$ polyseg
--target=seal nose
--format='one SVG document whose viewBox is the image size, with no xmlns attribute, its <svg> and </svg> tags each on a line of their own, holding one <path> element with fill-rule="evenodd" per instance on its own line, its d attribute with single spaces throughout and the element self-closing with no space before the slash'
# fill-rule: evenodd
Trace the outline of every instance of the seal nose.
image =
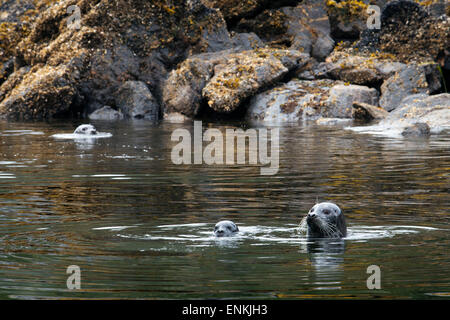
<svg viewBox="0 0 450 320">
<path fill-rule="evenodd" d="M 307 217 L 307 222 L 310 221 L 316 220 L 315 219 L 316 217 L 316 213 L 309 213 Z"/>
<path fill-rule="evenodd" d="M 224 233 L 224 230 L 222 229 L 220 229 L 216 231 L 216 234 L 221 235 L 225 234 Z"/>
</svg>

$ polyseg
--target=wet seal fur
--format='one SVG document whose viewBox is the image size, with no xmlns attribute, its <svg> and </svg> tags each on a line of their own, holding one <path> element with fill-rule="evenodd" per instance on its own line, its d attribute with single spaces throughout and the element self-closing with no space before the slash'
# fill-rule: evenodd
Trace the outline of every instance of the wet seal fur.
<svg viewBox="0 0 450 320">
<path fill-rule="evenodd" d="M 299 228 L 306 228 L 308 238 L 341 238 L 347 236 L 346 220 L 342 211 L 336 204 L 329 202 L 323 202 L 315 205 L 311 208 L 307 216 L 302 221 Z"/>
<path fill-rule="evenodd" d="M 95 127 L 93 125 L 89 124 L 84 124 L 79 126 L 75 129 L 74 134 L 92 135 L 97 135 L 97 131 Z"/>
<path fill-rule="evenodd" d="M 215 226 L 214 231 L 214 235 L 217 237 L 228 237 L 233 235 L 239 231 L 239 230 L 235 223 L 231 221 L 227 220 L 226 220 L 218 222 Z"/>
</svg>

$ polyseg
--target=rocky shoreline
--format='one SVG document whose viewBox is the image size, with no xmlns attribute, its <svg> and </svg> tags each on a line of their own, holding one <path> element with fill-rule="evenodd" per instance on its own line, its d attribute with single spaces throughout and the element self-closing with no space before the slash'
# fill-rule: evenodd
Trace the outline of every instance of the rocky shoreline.
<svg viewBox="0 0 450 320">
<path fill-rule="evenodd" d="M 12 120 L 40 120 L 50 118 L 88 117 L 94 120 L 116 120 L 134 118 L 153 120 L 194 118 L 212 114 L 218 117 L 225 115 L 259 121 L 284 122 L 321 119 L 321 123 L 331 123 L 322 118 L 355 119 L 366 121 L 379 120 L 399 125 L 407 133 L 436 133 L 450 128 L 450 7 L 445 0 L 412 1 L 360 0 L 341 1 L 335 0 L 253 0 L 249 1 L 221 0 L 124 1 L 120 0 L 0 0 L 0 118 Z M 380 7 L 380 28 L 368 29 L 368 21 L 374 17 L 370 5 Z M 73 27 L 73 15 L 66 10 L 72 6 L 79 9 L 79 26 Z M 417 123 L 423 123 L 429 130 L 420 125 L 413 127 Z"/>
</svg>

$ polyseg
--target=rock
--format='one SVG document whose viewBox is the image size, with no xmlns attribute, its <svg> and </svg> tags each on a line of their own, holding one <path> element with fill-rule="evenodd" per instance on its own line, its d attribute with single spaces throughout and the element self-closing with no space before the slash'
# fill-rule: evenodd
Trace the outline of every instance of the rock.
<svg viewBox="0 0 450 320">
<path fill-rule="evenodd" d="M 20 78 L 17 85 L 10 91 L 6 95 L 0 103 L 0 114 L 9 119 L 20 120 L 43 119 L 58 116 L 63 116 L 69 114 L 72 106 L 75 102 L 77 98 L 77 90 L 75 84 L 79 75 L 76 65 L 61 65 L 56 67 L 48 66 L 41 67 L 37 66 L 31 69 L 27 74 Z M 10 81 L 6 81 L 2 86 L 8 85 Z"/>
<path fill-rule="evenodd" d="M 327 114 L 327 99 L 331 88 L 335 85 L 341 83 L 331 80 L 316 80 L 312 81 L 298 80 L 293 80 L 281 86 L 261 93 L 255 96 L 250 100 L 247 112 L 247 118 L 251 120 L 274 122 L 289 122 L 298 121 L 302 119 L 313 120 Z"/>
<path fill-rule="evenodd" d="M 349 130 L 366 133 L 377 134 L 392 136 L 400 136 L 405 129 L 413 126 L 417 123 L 424 123 L 428 125 L 431 133 L 438 133 L 450 130 L 450 94 L 441 94 L 429 96 L 425 94 L 416 94 L 403 99 L 398 108 L 388 114 L 388 116 L 375 125 L 359 127 L 353 127 Z M 427 133 L 423 126 L 419 126 L 406 130 L 405 134 L 417 132 L 422 133 Z"/>
<path fill-rule="evenodd" d="M 69 0 L 59 1 L 35 0 L 32 20 L 34 24 L 24 32 L 11 32 L 14 36 L 4 41 L 3 29 L 0 30 L 0 65 L 14 56 L 18 70 L 22 65 L 30 68 L 26 75 L 18 82 L 16 78 L 4 82 L 10 89 L 0 100 L 0 115 L 7 117 L 21 117 L 39 119 L 55 116 L 90 113 L 100 106 L 108 105 L 115 106 L 114 94 L 122 83 L 131 80 L 145 83 L 158 100 L 162 97 L 162 87 L 169 71 L 189 56 L 226 49 L 233 49 L 234 43 L 228 32 L 225 21 L 219 10 L 206 7 L 201 0 L 182 0 L 173 2 L 133 0 L 122 2 L 118 6 L 116 1 L 104 0 Z M 68 19 L 67 6 L 77 4 L 82 11 L 80 29 L 73 28 Z M 63 82 L 59 75 L 70 69 L 76 60 L 82 60 L 77 66 L 76 76 L 65 75 Z M 0 4 L 2 9 L 14 1 L 4 1 Z M 234 39 L 241 46 L 245 45 L 245 39 Z M 38 74 L 44 77 L 39 81 L 32 74 Z M 47 70 L 48 74 L 44 75 L 37 69 Z M 19 102 L 22 98 L 26 99 L 24 105 Z M 30 19 L 27 11 L 23 18 Z M 49 88 L 43 86 L 44 82 L 48 82 Z"/>
<path fill-rule="evenodd" d="M 375 53 L 367 54 L 350 49 L 346 49 L 342 50 L 338 48 L 326 59 L 326 61 L 318 66 L 322 73 L 329 77 L 351 83 L 361 85 L 376 86 L 381 85 L 382 81 L 390 77 L 396 72 L 406 68 L 406 64 L 396 61 L 394 56 L 381 53 Z"/>
<path fill-rule="evenodd" d="M 386 110 L 391 111 L 398 107 L 401 101 L 407 96 L 419 93 L 430 94 L 436 91 L 436 88 L 440 88 L 439 71 L 436 65 L 432 66 L 428 65 L 416 65 L 412 64 L 396 73 L 385 81 L 381 87 L 381 93 L 380 106 Z"/>
<path fill-rule="evenodd" d="M 235 0 L 204 0 L 205 3 L 211 7 L 218 8 L 223 14 L 226 20 L 230 25 L 234 24 L 242 18 L 249 17 L 253 16 L 256 13 L 268 8 L 278 8 L 284 6 L 294 6 L 302 0 L 253 0 L 249 1 Z"/>
<path fill-rule="evenodd" d="M 94 120 L 120 120 L 124 118 L 124 117 L 121 111 L 118 111 L 114 109 L 109 106 L 105 106 L 95 111 L 89 115 L 89 119 Z"/>
<path fill-rule="evenodd" d="M 203 103 L 217 112 L 228 113 L 235 110 L 248 98 L 262 89 L 272 84 L 284 76 L 291 70 L 306 62 L 308 56 L 293 50 L 258 49 L 236 53 L 229 51 L 211 54 L 204 54 L 190 58 L 183 62 L 177 70 L 172 71 L 164 87 L 163 97 L 165 112 L 179 112 L 188 116 L 194 116 L 198 113 Z"/>
<path fill-rule="evenodd" d="M 412 137 L 418 137 L 429 136 L 430 134 L 430 127 L 425 123 L 416 123 L 411 126 L 404 129 L 402 133 L 403 136 Z"/>
<path fill-rule="evenodd" d="M 189 118 L 180 113 L 174 112 L 172 113 L 164 113 L 164 120 L 167 121 L 177 123 L 181 123 L 189 119 Z"/>
<path fill-rule="evenodd" d="M 436 17 L 428 15 L 423 6 L 411 1 L 400 0 L 390 2 L 384 7 L 381 17 L 381 28 L 379 38 L 380 49 L 394 54 L 398 57 L 406 61 L 410 60 L 414 57 L 416 59 L 436 61 L 440 63 L 441 67 L 445 67 L 445 61 L 450 59 L 450 17 L 443 15 Z"/>
<path fill-rule="evenodd" d="M 242 19 L 236 27 L 242 32 L 254 32 L 271 46 L 279 46 L 307 53 L 319 60 L 322 60 L 333 50 L 334 42 L 330 35 L 330 26 L 325 6 L 322 1 L 306 0 L 296 7 L 284 7 L 272 10 L 266 10 L 255 17 L 247 19 Z"/>
<path fill-rule="evenodd" d="M 0 85 L 5 81 L 14 70 L 14 60 L 15 59 L 11 58 L 9 60 L 2 64 L 1 62 L 0 65 Z"/>
<path fill-rule="evenodd" d="M 367 103 L 373 105 L 378 105 L 378 92 L 376 89 L 363 86 L 355 85 L 345 85 L 339 84 L 332 87 L 329 92 L 329 96 L 326 102 L 328 106 L 328 110 L 324 113 L 328 116 L 340 118 L 352 118 L 352 107 L 354 102 L 360 102 Z"/>
<path fill-rule="evenodd" d="M 333 118 L 320 118 L 316 120 L 316 124 L 321 125 L 327 126 L 331 126 L 342 125 L 347 124 L 352 121 L 351 119 Z"/>
<path fill-rule="evenodd" d="M 231 40 L 233 47 L 243 51 L 246 50 L 251 50 L 264 47 L 264 43 L 263 42 L 255 33 L 251 32 L 252 33 L 236 33 L 232 36 Z"/>
<path fill-rule="evenodd" d="M 366 103 L 358 102 L 354 102 L 353 105 L 353 111 L 352 116 L 354 119 L 363 120 L 368 122 L 372 120 L 378 120 L 383 119 L 387 117 L 389 113 L 387 111 L 382 108 L 372 105 Z"/>
<path fill-rule="evenodd" d="M 301 53 L 293 51 L 279 51 L 262 50 L 253 52 L 247 52 L 230 56 L 224 62 L 217 64 L 214 68 L 214 75 L 202 90 L 202 95 L 207 101 L 208 106 L 218 112 L 223 112 L 227 113 L 236 110 L 242 103 L 246 99 L 269 85 L 274 83 L 279 80 L 297 65 L 297 61 L 301 58 Z"/>
<path fill-rule="evenodd" d="M 367 11 L 368 5 L 363 1 L 339 1 L 329 0 L 331 1 L 326 1 L 328 12 L 330 19 L 330 23 L 332 27 L 331 31 L 334 38 L 345 39 L 357 39 L 362 31 L 368 27 L 366 26 L 368 17 Z"/>
<path fill-rule="evenodd" d="M 139 81 L 126 81 L 119 89 L 115 96 L 115 101 L 117 106 L 122 113 L 126 117 L 138 119 L 155 120 L 159 119 L 159 112 L 160 108 L 158 103 L 144 83 Z"/>
</svg>

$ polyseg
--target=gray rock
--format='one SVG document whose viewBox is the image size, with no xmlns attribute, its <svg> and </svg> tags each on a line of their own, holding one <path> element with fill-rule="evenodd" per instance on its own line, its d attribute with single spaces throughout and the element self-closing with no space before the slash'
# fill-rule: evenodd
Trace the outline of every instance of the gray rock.
<svg viewBox="0 0 450 320">
<path fill-rule="evenodd" d="M 119 89 L 115 96 L 116 105 L 125 117 L 152 120 L 157 120 L 159 117 L 159 105 L 145 84 L 145 83 L 138 81 L 126 81 Z"/>
<path fill-rule="evenodd" d="M 411 126 L 407 127 L 403 130 L 402 135 L 408 137 L 420 137 L 429 136 L 430 134 L 430 127 L 425 123 L 416 123 Z"/>
<path fill-rule="evenodd" d="M 217 112 L 225 113 L 234 111 L 245 100 L 276 81 L 301 64 L 306 63 L 308 56 L 297 51 L 291 50 L 262 49 L 239 52 L 228 51 L 211 54 L 204 54 L 192 57 L 183 62 L 177 70 L 172 71 L 164 86 L 163 99 L 166 113 L 179 112 L 188 116 L 195 116 L 203 103 Z"/>
<path fill-rule="evenodd" d="M 389 114 L 387 111 L 382 108 L 372 105 L 366 103 L 358 102 L 354 102 L 353 105 L 353 111 L 352 115 L 354 119 L 362 120 L 366 121 L 377 120 L 386 118 Z"/>
<path fill-rule="evenodd" d="M 312 81 L 300 80 L 293 80 L 283 85 L 256 95 L 250 101 L 247 113 L 247 118 L 251 120 L 274 122 L 295 122 L 303 119 L 312 120 L 317 119 L 323 115 L 328 114 L 327 109 L 328 109 L 327 100 L 331 88 L 335 85 L 342 83 L 331 80 L 316 80 Z"/>
<path fill-rule="evenodd" d="M 264 47 L 264 43 L 255 33 L 251 32 L 252 33 L 237 33 L 232 36 L 231 41 L 234 48 L 238 48 L 243 51 L 246 50 L 250 50 Z"/>
<path fill-rule="evenodd" d="M 328 108 L 325 115 L 329 117 L 346 118 L 352 118 L 352 108 L 354 102 L 360 102 L 367 103 L 373 105 L 378 105 L 378 91 L 373 88 L 369 88 L 365 86 L 353 85 L 344 85 L 340 84 L 332 87 L 329 93 L 329 97 L 326 102 L 328 106 Z"/>
<path fill-rule="evenodd" d="M 397 108 L 402 100 L 407 96 L 419 93 L 429 94 L 433 92 L 438 88 L 440 88 L 439 75 L 434 73 L 440 73 L 436 65 L 409 65 L 386 80 L 381 87 L 381 91 L 382 95 L 380 101 L 380 106 L 386 110 L 391 111 Z"/>
<path fill-rule="evenodd" d="M 124 118 L 123 114 L 119 111 L 114 109 L 109 106 L 105 106 L 95 111 L 88 116 L 90 120 L 119 120 Z"/>
<path fill-rule="evenodd" d="M 374 54 L 370 56 L 347 50 L 340 50 L 336 49 L 326 60 L 326 62 L 319 65 L 322 77 L 324 73 L 328 77 L 344 81 L 355 84 L 364 85 L 379 85 L 383 80 L 387 79 L 397 72 L 398 72 L 406 68 L 406 64 L 394 61 L 388 58 Z"/>
<path fill-rule="evenodd" d="M 439 133 L 445 131 L 450 130 L 450 94 L 442 94 L 429 96 L 424 94 L 416 94 L 405 98 L 396 109 L 388 114 L 388 116 L 377 124 L 372 126 L 358 127 L 351 128 L 355 131 L 366 132 L 390 135 L 399 135 L 408 127 L 410 127 L 417 123 L 424 123 L 428 125 L 431 133 Z M 410 128 L 405 134 L 419 130 L 421 128 Z"/>
</svg>

